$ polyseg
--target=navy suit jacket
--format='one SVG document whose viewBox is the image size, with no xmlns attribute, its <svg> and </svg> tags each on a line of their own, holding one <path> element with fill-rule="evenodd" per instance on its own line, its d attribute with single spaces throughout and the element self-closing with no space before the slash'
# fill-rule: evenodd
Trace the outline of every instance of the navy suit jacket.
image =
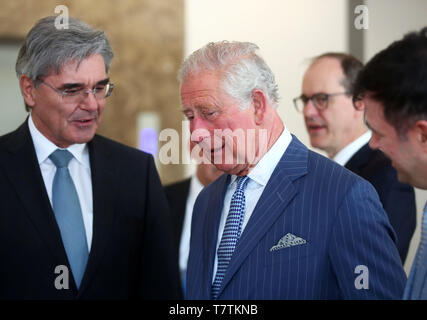
<svg viewBox="0 0 427 320">
<path fill-rule="evenodd" d="M 368 181 L 373 185 L 377 192 L 384 209 L 397 236 L 397 247 L 403 264 L 406 258 L 409 247 L 416 225 L 416 205 L 414 189 L 410 185 L 398 182 L 396 170 L 392 167 L 391 162 L 380 150 L 372 150 L 367 143 L 362 148 L 357 151 L 345 165 L 345 167 Z"/>
<path fill-rule="evenodd" d="M 237 244 L 220 289 L 218 299 L 401 299 L 406 279 L 395 243 L 395 235 L 372 185 L 334 162 L 308 149 L 293 136 L 292 141 L 276 167 L 247 224 Z M 223 175 L 201 192 L 195 204 L 193 220 L 190 252 L 187 276 L 187 298 L 192 299 L 211 299 L 211 288 L 219 222 L 229 176 Z M 287 233 L 303 239 L 307 242 L 272 250 Z"/>
<path fill-rule="evenodd" d="M 128 299 L 133 298 L 156 299 L 180 299 L 178 266 L 172 244 L 168 206 L 152 156 L 97 135 L 88 143 L 90 160 L 93 195 L 93 235 L 87 267 L 79 291 L 69 271 L 69 289 L 58 290 L 55 286 L 55 280 L 59 275 L 54 272 L 57 265 L 65 265 L 70 270 L 60 233 L 46 190 L 27 123 L 27 121 L 15 131 L 0 138 L 0 299 Z"/>
</svg>

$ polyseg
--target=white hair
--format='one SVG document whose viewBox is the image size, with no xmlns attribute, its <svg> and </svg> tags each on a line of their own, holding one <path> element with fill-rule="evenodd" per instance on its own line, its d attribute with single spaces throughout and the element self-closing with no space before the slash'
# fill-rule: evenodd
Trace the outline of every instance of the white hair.
<svg viewBox="0 0 427 320">
<path fill-rule="evenodd" d="M 225 92 L 239 102 L 242 109 L 247 109 L 250 105 L 253 90 L 258 89 L 264 92 L 273 107 L 277 107 L 279 99 L 277 86 L 274 75 L 271 70 L 265 62 L 256 52 L 260 48 L 256 45 L 250 42 L 222 41 L 221 42 L 209 43 L 200 49 L 192 53 L 189 57 L 184 60 L 178 74 L 178 80 L 182 83 L 188 75 L 195 75 L 206 70 L 219 72 L 221 76 L 221 85 Z"/>
</svg>

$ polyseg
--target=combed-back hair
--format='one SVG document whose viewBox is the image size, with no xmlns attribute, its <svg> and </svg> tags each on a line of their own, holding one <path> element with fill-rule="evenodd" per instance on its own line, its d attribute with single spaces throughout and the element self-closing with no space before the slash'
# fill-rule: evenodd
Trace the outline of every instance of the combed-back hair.
<svg viewBox="0 0 427 320">
<path fill-rule="evenodd" d="M 253 90 L 256 89 L 262 90 L 266 95 L 273 107 L 277 107 L 279 100 L 278 89 L 273 72 L 271 70 L 265 62 L 256 52 L 259 49 L 257 45 L 249 42 L 225 41 L 209 43 L 200 49 L 192 53 L 189 57 L 184 60 L 178 74 L 178 78 L 181 84 L 188 75 L 195 75 L 204 71 L 209 71 L 218 72 L 221 78 L 221 84 L 226 93 L 232 97 L 240 103 L 242 109 L 248 108 L 250 104 Z"/>
<path fill-rule="evenodd" d="M 76 60 L 79 63 L 84 59 L 92 55 L 101 54 L 104 60 L 106 72 L 108 72 L 113 55 L 112 49 L 104 32 L 100 30 L 96 30 L 80 20 L 70 17 L 68 21 L 68 29 L 57 29 L 55 24 L 56 16 L 49 16 L 39 20 L 28 33 L 19 52 L 15 68 L 18 77 L 25 74 L 37 84 L 38 79 L 49 75 L 53 72 L 59 74 L 63 65 Z M 27 111 L 30 109 L 26 106 Z"/>
</svg>

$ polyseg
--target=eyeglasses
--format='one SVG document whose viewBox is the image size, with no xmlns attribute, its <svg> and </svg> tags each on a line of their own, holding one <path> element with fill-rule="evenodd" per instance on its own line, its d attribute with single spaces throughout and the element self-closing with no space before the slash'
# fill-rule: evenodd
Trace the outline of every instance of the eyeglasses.
<svg viewBox="0 0 427 320">
<path fill-rule="evenodd" d="M 102 100 L 110 96 L 112 92 L 114 87 L 114 83 L 99 84 L 92 89 L 80 88 L 73 88 L 62 90 L 57 89 L 48 83 L 40 79 L 37 80 L 49 87 L 61 95 L 64 102 L 69 103 L 78 103 L 82 101 L 87 97 L 89 93 L 93 94 L 96 100 Z"/>
<path fill-rule="evenodd" d="M 342 92 L 338 93 L 333 93 L 329 94 L 325 93 L 321 93 L 315 94 L 310 97 L 304 96 L 306 95 L 301 95 L 301 96 L 293 99 L 294 104 L 296 109 L 298 112 L 302 112 L 304 108 L 310 100 L 311 100 L 314 106 L 317 110 L 322 110 L 326 109 L 328 105 L 328 101 L 330 97 L 341 95 L 347 95 L 350 93 L 346 92 Z"/>
</svg>

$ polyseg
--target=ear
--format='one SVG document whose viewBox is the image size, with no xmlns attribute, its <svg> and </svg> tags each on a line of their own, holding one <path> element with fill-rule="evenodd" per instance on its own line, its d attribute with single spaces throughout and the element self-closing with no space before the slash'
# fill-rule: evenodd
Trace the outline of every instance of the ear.
<svg viewBox="0 0 427 320">
<path fill-rule="evenodd" d="M 266 111 L 267 105 L 267 100 L 266 96 L 264 92 L 258 89 L 254 89 L 252 93 L 252 102 L 254 106 L 255 123 L 260 126 L 263 122 Z"/>
<path fill-rule="evenodd" d="M 26 103 L 29 107 L 33 107 L 35 105 L 35 101 L 34 96 L 35 98 L 35 92 L 36 88 L 34 87 L 34 83 L 32 79 L 31 79 L 26 75 L 21 75 L 19 79 L 19 83 L 23 97 Z"/>
<path fill-rule="evenodd" d="M 418 120 L 415 124 L 413 128 L 413 129 L 415 133 L 416 140 L 424 151 L 427 153 L 427 120 Z"/>
<path fill-rule="evenodd" d="M 354 108 L 359 111 L 364 111 L 365 109 L 365 104 L 363 99 L 356 99 L 352 98 L 352 103 Z"/>
</svg>

